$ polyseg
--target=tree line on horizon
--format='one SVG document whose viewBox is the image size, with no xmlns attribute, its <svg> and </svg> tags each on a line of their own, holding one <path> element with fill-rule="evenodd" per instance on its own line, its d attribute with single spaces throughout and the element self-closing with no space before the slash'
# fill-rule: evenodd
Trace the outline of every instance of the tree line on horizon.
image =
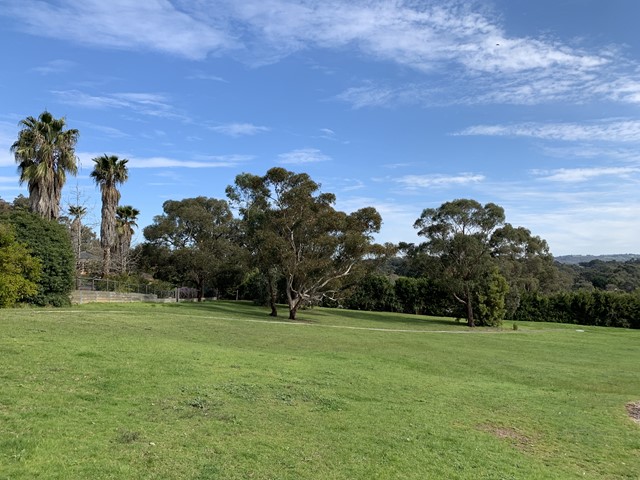
<svg viewBox="0 0 640 480">
<path fill-rule="evenodd" d="M 241 172 L 225 192 L 226 199 L 200 197 L 165 201 L 162 212 L 143 231 L 145 241 L 132 249 L 131 242 L 139 211 L 131 205 L 120 205 L 119 186 L 128 180 L 127 160 L 106 154 L 95 158 L 91 177 L 102 192 L 100 238 L 81 221 L 87 212 L 83 205 L 69 205 L 67 215 L 61 215 L 61 192 L 67 176 L 77 174 L 75 147 L 79 133 L 46 111 L 37 118 L 22 119 L 17 141 L 11 146 L 22 182 L 27 184 L 29 196 L 0 204 L 0 305 L 7 306 L 23 301 L 41 304 L 64 304 L 76 276 L 81 274 L 194 287 L 200 300 L 206 296 L 249 299 L 266 304 L 275 317 L 281 304 L 286 304 L 289 318 L 295 320 L 300 309 L 315 305 L 460 317 L 470 325 L 499 325 L 504 318 L 519 318 L 525 310 L 531 318 L 545 316 L 572 321 L 570 313 L 554 314 L 552 308 L 570 310 L 574 302 L 548 300 L 576 289 L 588 293 L 588 279 L 573 267 L 556 264 L 545 241 L 524 228 L 507 224 L 503 208 L 493 203 L 481 204 L 473 199 L 457 199 L 424 210 L 414 225 L 423 241 L 417 244 L 375 244 L 373 238 L 383 222 L 379 212 L 369 206 L 348 214 L 335 209 L 335 195 L 324 192 L 308 175 L 274 167 L 261 176 Z M 625 292 L 606 292 L 612 295 L 629 295 L 623 305 L 640 304 L 640 262 L 622 270 L 626 273 Z M 594 273 L 590 285 L 600 290 L 615 290 L 614 274 L 597 264 L 601 271 Z M 38 250 L 50 244 L 69 251 L 55 256 Z M 607 324 L 616 324 L 609 310 Z M 36 243 L 48 235 L 52 241 Z"/>
</svg>

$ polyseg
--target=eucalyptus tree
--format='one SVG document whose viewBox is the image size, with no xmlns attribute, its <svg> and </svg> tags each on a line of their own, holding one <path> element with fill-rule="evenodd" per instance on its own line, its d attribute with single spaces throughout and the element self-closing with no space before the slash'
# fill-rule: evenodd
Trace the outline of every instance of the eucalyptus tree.
<svg viewBox="0 0 640 480">
<path fill-rule="evenodd" d="M 102 197 L 100 240 L 103 253 L 103 257 L 102 276 L 108 276 L 111 265 L 111 251 L 115 245 L 117 237 L 116 232 L 116 210 L 121 196 L 117 187 L 127 181 L 128 177 L 127 159 L 121 159 L 114 155 L 104 155 L 94 158 L 94 170 L 90 173 L 96 184 L 100 186 Z"/>
<path fill-rule="evenodd" d="M 372 234 L 379 231 L 382 219 L 373 207 L 366 207 L 349 214 L 334 209 L 335 195 L 328 193 L 321 193 L 320 186 L 305 173 L 296 173 L 277 167 L 271 169 L 262 177 L 244 173 L 236 176 L 235 185 L 227 187 L 227 195 L 238 208 L 243 218 L 258 267 L 267 275 L 275 271 L 284 278 L 290 320 L 295 320 L 298 308 L 332 294 L 340 285 L 340 281 L 351 273 L 355 265 L 374 251 Z"/>
<path fill-rule="evenodd" d="M 144 247 L 154 257 L 143 259 L 159 272 L 170 274 L 173 278 L 161 278 L 168 281 L 186 282 L 192 284 L 198 290 L 198 300 L 202 300 L 206 288 L 211 287 L 219 290 L 235 278 L 241 276 L 242 254 L 238 241 L 238 228 L 228 203 L 224 200 L 199 196 L 178 201 L 170 200 L 163 203 L 163 215 L 155 216 L 152 224 L 144 228 L 143 233 L 147 243 Z"/>
<path fill-rule="evenodd" d="M 410 247 L 414 252 L 420 250 L 430 255 L 429 261 L 439 277 L 440 282 L 465 309 L 468 326 L 473 327 L 476 323 L 474 310 L 478 310 L 480 324 L 498 324 L 506 313 L 514 314 L 523 294 L 553 292 L 562 287 L 558 269 L 555 265 L 546 241 L 522 227 L 515 227 L 506 222 L 503 208 L 493 203 L 482 205 L 475 200 L 457 199 L 446 203 L 435 209 L 425 209 L 414 225 L 426 241 L 417 247 Z"/>
<path fill-rule="evenodd" d="M 59 218 L 61 194 L 68 173 L 73 175 L 77 174 L 77 162 L 75 154 L 75 148 L 80 132 L 76 129 L 65 129 L 66 121 L 64 117 L 57 119 L 48 111 L 44 111 L 36 118 L 30 116 L 20 121 L 21 130 L 18 135 L 18 139 L 12 144 L 11 150 L 15 157 L 20 177 L 20 184 L 27 182 L 29 194 L 29 202 L 30 210 L 48 220 Z"/>
<path fill-rule="evenodd" d="M 127 273 L 128 269 L 128 262 L 129 252 L 134 231 L 134 227 L 138 226 L 136 221 L 141 211 L 129 205 L 124 206 L 118 206 L 116 210 L 116 228 L 117 238 L 115 250 L 122 273 Z"/>
<path fill-rule="evenodd" d="M 465 307 L 468 326 L 475 327 L 474 306 L 483 281 L 492 277 L 491 236 L 506 221 L 503 208 L 493 203 L 482 205 L 478 201 L 467 199 L 457 199 L 445 203 L 436 209 L 432 208 L 425 209 L 414 225 L 419 235 L 425 237 L 426 241 L 422 246 L 425 250 L 441 262 L 442 272 L 454 298 Z"/>
</svg>

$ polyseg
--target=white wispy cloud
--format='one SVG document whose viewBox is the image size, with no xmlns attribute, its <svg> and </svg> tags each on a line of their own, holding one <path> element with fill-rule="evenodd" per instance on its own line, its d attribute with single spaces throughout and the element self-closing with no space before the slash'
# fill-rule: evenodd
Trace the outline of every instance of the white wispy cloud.
<svg viewBox="0 0 640 480">
<path fill-rule="evenodd" d="M 200 73 L 195 73 L 186 77 L 189 80 L 201 80 L 219 82 L 223 83 L 227 83 L 229 82 L 222 77 L 215 75 L 203 73 L 199 72 Z"/>
<path fill-rule="evenodd" d="M 279 162 L 282 164 L 306 164 L 327 161 L 332 158 L 327 155 L 323 154 L 320 150 L 312 148 L 305 148 L 301 149 L 298 149 L 278 155 Z"/>
<path fill-rule="evenodd" d="M 131 50 L 138 49 L 158 51 L 193 59 L 203 59 L 211 52 L 221 49 L 233 48 L 235 41 L 213 22 L 204 23 L 194 16 L 178 9 L 169 0 L 149 0 L 142 2 L 134 0 L 114 0 L 106 3 L 99 0 L 85 0 L 81 2 L 54 3 L 38 0 L 4 1 L 3 13 L 21 21 L 19 26 L 32 34 L 75 41 L 80 44 Z"/>
<path fill-rule="evenodd" d="M 77 65 L 72 61 L 60 59 L 52 60 L 48 62 L 43 65 L 35 67 L 31 70 L 42 75 L 46 75 L 63 73 L 68 71 Z"/>
<path fill-rule="evenodd" d="M 617 120 L 615 121 L 604 121 L 589 123 L 527 123 L 508 125 L 479 125 L 469 127 L 457 133 L 457 135 L 478 136 L 512 136 L 529 137 L 550 140 L 575 141 L 603 141 L 626 142 L 640 142 L 640 120 Z"/>
<path fill-rule="evenodd" d="M 111 138 L 120 138 L 129 137 L 129 134 L 117 128 L 104 125 L 101 125 L 90 122 L 84 121 L 79 121 L 77 120 L 73 123 L 81 127 L 86 127 L 101 133 Z"/>
<path fill-rule="evenodd" d="M 463 173 L 458 175 L 444 175 L 440 174 L 426 175 L 407 175 L 394 179 L 395 182 L 400 184 L 407 189 L 417 189 L 435 187 L 445 187 L 456 186 L 480 183 L 485 180 L 485 176 L 480 174 L 467 173 Z"/>
<path fill-rule="evenodd" d="M 134 169 L 138 168 L 142 169 L 161 168 L 188 168 L 192 169 L 205 168 L 218 168 L 237 167 L 239 163 L 253 159 L 253 156 L 245 155 L 225 155 L 213 156 L 198 155 L 188 159 L 181 159 L 159 156 L 144 157 L 123 153 L 115 153 L 120 159 L 129 159 L 127 166 Z M 92 159 L 102 155 L 105 153 L 85 152 L 81 152 L 77 154 L 83 165 L 93 166 Z"/>
<path fill-rule="evenodd" d="M 226 124 L 217 126 L 209 127 L 214 132 L 226 135 L 233 137 L 246 136 L 257 135 L 255 134 L 266 132 L 270 130 L 268 127 L 263 126 L 259 126 L 249 123 L 230 123 Z"/>
<path fill-rule="evenodd" d="M 310 48 L 337 49 L 351 48 L 370 58 L 402 66 L 429 77 L 428 81 L 397 87 L 364 84 L 347 89 L 337 97 L 358 107 L 389 105 L 396 101 L 455 103 L 491 103 L 532 104 L 551 101 L 574 102 L 593 98 L 640 104 L 640 75 L 637 62 L 626 59 L 615 49 L 586 50 L 549 37 L 526 37 L 510 35 L 498 17 L 478 8 L 479 4 L 457 1 L 429 2 L 373 0 L 224 0 L 195 2 L 184 0 L 116 0 L 106 3 L 99 0 L 53 3 L 40 0 L 7 0 L 1 14 L 16 19 L 16 26 L 36 35 L 60 38 L 86 45 L 136 50 L 154 50 L 193 59 L 203 59 L 210 55 L 229 55 L 255 65 L 275 62 L 292 53 Z M 434 80 L 443 80 L 445 95 L 435 95 Z M 221 81 L 216 75 L 197 74 L 191 77 Z"/>
<path fill-rule="evenodd" d="M 628 167 L 592 167 L 590 168 L 566 168 L 551 170 L 532 170 L 532 174 L 548 181 L 572 183 L 583 182 L 602 177 L 615 177 L 618 179 L 630 179 L 640 173 L 640 168 Z"/>
<path fill-rule="evenodd" d="M 186 120 L 185 116 L 181 114 L 169 103 L 169 99 L 163 94 L 155 93 L 133 92 L 112 93 L 99 95 L 94 95 L 77 90 L 55 90 L 51 92 L 61 103 L 80 107 L 100 109 L 110 108 L 131 110 L 141 114 L 158 117 L 171 118 Z"/>
<path fill-rule="evenodd" d="M 327 128 L 322 128 L 320 129 L 319 129 L 322 138 L 331 139 L 335 139 L 336 135 L 335 131 L 331 129 Z"/>
</svg>

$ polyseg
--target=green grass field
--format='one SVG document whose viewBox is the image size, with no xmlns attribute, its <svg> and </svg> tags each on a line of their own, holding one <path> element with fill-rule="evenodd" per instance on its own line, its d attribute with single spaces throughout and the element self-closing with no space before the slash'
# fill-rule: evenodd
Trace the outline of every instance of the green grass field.
<svg viewBox="0 0 640 480">
<path fill-rule="evenodd" d="M 515 332 L 507 321 L 502 330 L 469 329 L 448 319 L 319 309 L 299 312 L 300 323 L 269 319 L 265 310 L 246 303 L 220 302 L 200 304 L 167 304 L 89 305 L 59 310 L 17 309 L 0 312 L 0 479 L 513 479 L 640 479 L 640 426 L 627 417 L 626 403 L 640 400 L 640 331 L 561 325 L 519 323 Z"/>
</svg>

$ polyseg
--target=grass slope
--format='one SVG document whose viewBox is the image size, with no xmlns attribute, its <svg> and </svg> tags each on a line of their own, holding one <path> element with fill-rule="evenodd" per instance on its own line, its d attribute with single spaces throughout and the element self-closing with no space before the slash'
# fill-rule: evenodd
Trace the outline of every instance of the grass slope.
<svg viewBox="0 0 640 480">
<path fill-rule="evenodd" d="M 151 304 L 93 305 L 57 310 L 3 310 L 0 325 L 0 479 L 217 479 L 409 479 L 442 478 L 503 479 L 640 478 L 640 427 L 627 417 L 624 404 L 640 399 L 640 331 L 588 327 L 579 333 L 574 326 L 519 323 L 518 331 L 469 330 L 447 319 L 318 309 L 300 312 L 302 322 L 272 321 L 263 310 L 245 303 L 221 302 L 204 304 L 156 305 Z"/>
</svg>

